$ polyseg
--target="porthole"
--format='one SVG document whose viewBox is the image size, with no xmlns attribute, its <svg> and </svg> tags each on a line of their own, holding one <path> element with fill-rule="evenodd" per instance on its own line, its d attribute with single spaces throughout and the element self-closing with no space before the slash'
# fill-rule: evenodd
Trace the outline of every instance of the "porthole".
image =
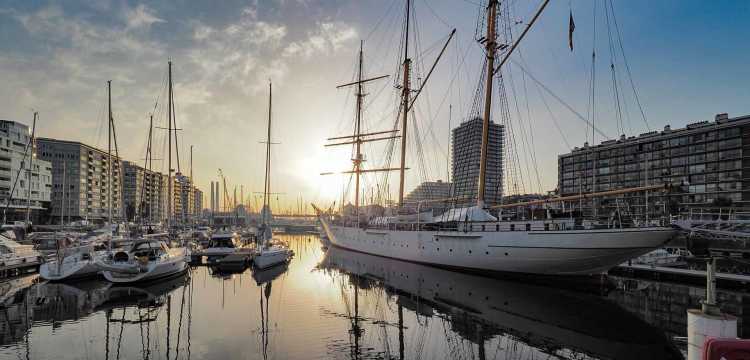
<svg viewBox="0 0 750 360">
<path fill-rule="evenodd" d="M 489 255 L 489 252 L 487 251 L 484 253 L 487 255 Z"/>
<path fill-rule="evenodd" d="M 438 251 L 441 249 L 438 247 L 437 250 Z"/>
<path fill-rule="evenodd" d="M 449 249 L 449 252 L 452 252 L 452 249 Z"/>
<path fill-rule="evenodd" d="M 508 256 L 508 253 L 506 251 L 505 256 Z"/>
<path fill-rule="evenodd" d="M 470 255 L 472 252 L 470 249 L 469 251 L 468 251 Z"/>
</svg>

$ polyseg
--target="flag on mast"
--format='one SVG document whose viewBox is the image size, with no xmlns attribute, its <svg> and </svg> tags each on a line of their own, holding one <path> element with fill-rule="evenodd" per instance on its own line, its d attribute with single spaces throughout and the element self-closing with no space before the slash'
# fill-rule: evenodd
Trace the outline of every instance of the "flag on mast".
<svg viewBox="0 0 750 360">
<path fill-rule="evenodd" d="M 572 10 L 570 11 L 569 22 L 569 47 L 572 52 L 573 50 L 573 34 L 575 29 L 575 25 L 574 20 L 572 14 Z"/>
</svg>

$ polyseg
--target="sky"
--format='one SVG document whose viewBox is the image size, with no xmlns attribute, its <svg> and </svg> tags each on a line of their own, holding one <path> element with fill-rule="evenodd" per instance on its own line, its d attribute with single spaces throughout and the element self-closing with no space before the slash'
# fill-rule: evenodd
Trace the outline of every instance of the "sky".
<svg viewBox="0 0 750 360">
<path fill-rule="evenodd" d="M 112 98 L 119 153 L 127 160 L 142 162 L 145 153 L 150 113 L 157 127 L 166 125 L 165 88 L 168 59 L 173 62 L 174 91 L 181 171 L 189 173 L 189 146 L 193 146 L 193 174 L 199 187 L 207 193 L 210 181 L 218 181 L 220 168 L 230 189 L 242 187 L 247 202 L 256 207 L 263 184 L 269 79 L 273 85 L 272 160 L 271 181 L 277 207 L 292 208 L 300 199 L 326 206 L 340 199 L 351 178 L 347 175 L 319 175 L 351 169 L 351 147 L 323 147 L 328 137 L 352 134 L 354 121 L 353 88 L 335 89 L 355 78 L 358 48 L 363 40 L 365 78 L 388 74 L 389 78 L 368 83 L 364 102 L 363 131 L 392 130 L 396 120 L 405 0 L 274 0 L 205 2 L 195 1 L 0 1 L 0 118 L 31 124 L 33 111 L 39 111 L 38 136 L 74 140 L 106 149 L 106 80 L 112 80 Z M 744 21 L 750 14 L 750 1 L 616 1 L 552 1 L 502 71 L 506 106 L 502 106 L 500 87 L 495 89 L 493 121 L 504 123 L 508 132 L 506 192 L 543 192 L 557 187 L 557 156 L 592 139 L 591 121 L 595 127 L 593 142 L 602 140 L 706 120 L 723 111 L 735 116 L 750 114 L 749 28 Z M 475 34 L 483 0 L 413 0 L 409 56 L 415 60 L 414 88 L 421 84 L 452 28 L 457 30 L 416 102 L 407 137 L 407 192 L 425 180 L 448 178 L 449 129 L 476 114 L 475 96 L 484 54 Z M 500 6 L 516 38 L 541 2 L 514 0 Z M 398 166 L 398 140 L 389 158 L 388 143 L 365 144 L 366 168 Z M 390 173 L 387 188 L 382 174 L 364 176 L 363 185 L 367 200 L 379 192 L 396 199 L 398 173 Z M 155 129 L 154 150 L 156 158 L 166 158 L 166 131 Z M 568 48 L 569 15 L 575 19 L 574 50 Z M 166 161 L 156 161 L 155 169 L 166 171 Z"/>
</svg>

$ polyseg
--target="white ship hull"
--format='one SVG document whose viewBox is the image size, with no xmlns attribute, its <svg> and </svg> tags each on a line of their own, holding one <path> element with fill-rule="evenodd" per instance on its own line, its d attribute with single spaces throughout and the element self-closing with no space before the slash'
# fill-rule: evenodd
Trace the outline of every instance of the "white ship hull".
<svg viewBox="0 0 750 360">
<path fill-rule="evenodd" d="M 39 272 L 41 277 L 46 280 L 53 281 L 62 281 L 97 276 L 101 270 L 99 262 L 106 258 L 106 253 L 102 252 L 90 252 L 80 250 L 64 257 L 62 264 L 58 264 L 59 259 L 41 264 Z"/>
<path fill-rule="evenodd" d="M 412 231 L 368 229 L 332 225 L 322 219 L 323 226 L 332 244 L 339 247 L 385 257 L 446 267 L 470 270 L 504 272 L 545 275 L 593 275 L 603 273 L 615 266 L 656 249 L 671 239 L 675 233 L 674 229 L 659 227 L 624 229 L 594 229 L 590 230 L 469 232 L 449 231 Z"/>
<path fill-rule="evenodd" d="M 152 261 L 145 265 L 136 263 L 112 264 L 100 264 L 103 270 L 102 273 L 105 279 L 113 283 L 130 283 L 151 281 L 171 276 L 185 272 L 188 268 L 185 251 L 184 249 L 179 248 L 171 250 L 170 258 Z"/>
<path fill-rule="evenodd" d="M 253 260 L 254 266 L 258 269 L 265 269 L 274 266 L 279 265 L 288 261 L 291 254 L 288 249 L 278 248 L 273 248 L 270 250 L 265 250 L 256 254 Z"/>
</svg>

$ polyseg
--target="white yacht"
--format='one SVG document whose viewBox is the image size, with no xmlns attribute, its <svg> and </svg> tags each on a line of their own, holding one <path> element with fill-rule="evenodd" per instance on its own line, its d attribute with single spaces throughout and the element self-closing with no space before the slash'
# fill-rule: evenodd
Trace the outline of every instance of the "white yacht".
<svg viewBox="0 0 750 360">
<path fill-rule="evenodd" d="M 266 269 L 278 265 L 288 263 L 294 252 L 285 245 L 276 243 L 278 244 L 270 244 L 260 247 L 256 255 L 254 256 L 253 261 L 254 266 L 258 269 Z"/>
<path fill-rule="evenodd" d="M 391 223 L 384 226 L 361 227 L 331 224 L 328 219 L 323 218 L 323 225 L 332 244 L 344 248 L 390 258 L 467 270 L 506 272 L 551 275 L 594 275 L 603 273 L 617 265 L 661 247 L 676 234 L 672 228 L 576 228 L 571 220 L 495 221 L 472 221 L 454 224 L 435 221 L 425 224 L 405 224 Z"/>
<path fill-rule="evenodd" d="M 56 259 L 45 263 L 40 268 L 40 277 L 46 280 L 55 281 L 60 281 L 85 278 L 97 276 L 101 269 L 98 262 L 105 260 L 107 256 L 107 251 L 95 251 L 92 244 L 84 246 L 79 246 L 61 249 Z"/>
<path fill-rule="evenodd" d="M 211 237 L 206 248 L 197 251 L 192 255 L 206 256 L 210 260 L 223 257 L 234 254 L 245 254 L 252 255 L 254 248 L 243 243 L 238 233 L 232 232 L 222 232 L 218 233 L 214 233 Z"/>
<path fill-rule="evenodd" d="M 129 283 L 149 281 L 167 277 L 182 273 L 188 269 L 186 258 L 188 255 L 185 247 L 171 248 L 163 241 L 155 239 L 141 239 L 134 242 L 129 251 L 120 251 L 113 254 L 112 259 L 98 263 L 102 268 L 102 275 L 109 281 L 115 283 Z"/>
</svg>

